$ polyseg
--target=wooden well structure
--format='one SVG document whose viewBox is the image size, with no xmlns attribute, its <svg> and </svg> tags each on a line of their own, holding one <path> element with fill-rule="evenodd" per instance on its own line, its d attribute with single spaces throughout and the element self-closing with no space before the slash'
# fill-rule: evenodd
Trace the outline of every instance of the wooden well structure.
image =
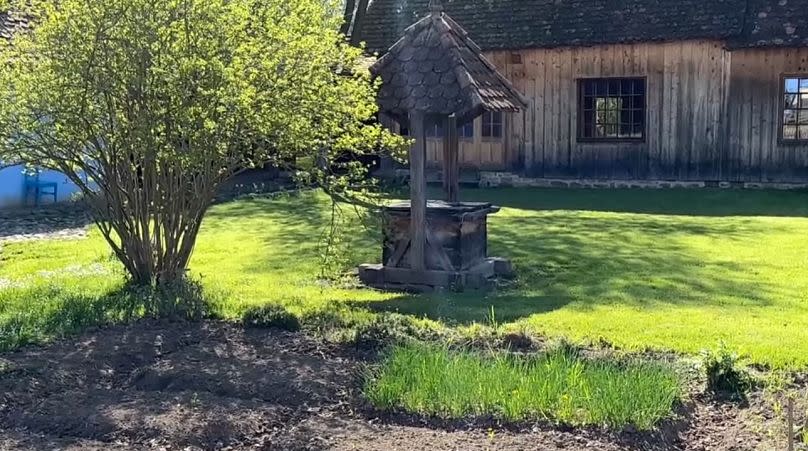
<svg viewBox="0 0 808 451">
<path fill-rule="evenodd" d="M 459 202 L 458 127 L 486 112 L 517 112 L 528 103 L 482 54 L 481 50 L 468 36 L 465 30 L 445 13 L 440 0 L 430 0 L 428 15 L 405 30 L 404 35 L 370 68 L 373 75 L 383 79 L 378 98 L 380 111 L 400 121 L 408 121 L 414 143 L 410 150 L 410 201 L 386 207 L 385 238 L 382 264 L 360 266 L 360 277 L 365 284 L 383 288 L 428 289 L 437 287 L 460 289 L 485 287 L 490 279 L 499 273 L 510 272 L 510 265 L 506 260 L 491 258 L 487 255 L 487 216 L 500 210 L 491 204 Z M 443 183 L 446 197 L 444 201 L 426 201 L 426 126 L 437 122 L 443 124 Z"/>
</svg>

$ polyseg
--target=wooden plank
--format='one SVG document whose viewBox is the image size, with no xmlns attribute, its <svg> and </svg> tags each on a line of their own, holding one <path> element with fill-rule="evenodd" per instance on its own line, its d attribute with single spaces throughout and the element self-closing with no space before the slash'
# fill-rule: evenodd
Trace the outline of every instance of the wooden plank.
<svg viewBox="0 0 808 451">
<path fill-rule="evenodd" d="M 707 140 L 708 127 L 710 123 L 709 119 L 707 101 L 710 95 L 709 88 L 710 77 L 709 64 L 709 46 L 701 41 L 692 46 L 692 63 L 688 66 L 691 91 L 690 95 L 693 100 L 691 104 L 691 113 L 689 126 L 690 130 L 689 137 L 689 155 L 687 169 L 687 179 L 692 180 L 704 180 L 704 167 L 706 156 L 705 144 Z"/>
<path fill-rule="evenodd" d="M 394 252 L 385 264 L 387 266 L 393 267 L 398 266 L 406 252 L 409 248 L 410 240 L 401 240 L 396 248 Z"/>
<path fill-rule="evenodd" d="M 728 53 L 725 62 L 725 90 L 726 94 L 725 101 L 724 128 L 725 138 L 722 144 L 722 163 L 721 170 L 722 174 L 721 179 L 727 181 L 735 181 L 737 172 L 738 153 L 740 137 L 739 132 L 738 122 L 740 118 L 740 103 L 738 95 L 738 87 L 739 81 L 736 75 L 736 67 L 740 61 L 740 56 L 733 53 Z"/>
<path fill-rule="evenodd" d="M 535 118 L 534 131 L 534 161 L 540 161 L 540 165 L 537 169 L 536 175 L 543 176 L 547 176 L 547 166 L 546 143 L 545 138 L 547 117 L 546 116 L 546 111 L 548 103 L 546 93 L 546 51 L 542 49 L 532 51 L 531 55 L 536 63 L 536 67 L 534 87 L 535 108 L 534 109 Z M 534 166 L 539 166 L 535 162 Z"/>
<path fill-rule="evenodd" d="M 572 71 L 573 59 L 576 55 L 576 48 L 559 52 L 558 86 L 559 94 L 559 99 L 557 104 L 558 124 L 558 132 L 556 140 L 556 146 L 559 150 L 563 164 L 571 173 L 572 167 L 572 143 L 574 139 L 573 124 L 573 120 L 577 106 L 576 93 L 574 88 L 573 75 Z"/>
<path fill-rule="evenodd" d="M 746 181 L 750 172 L 752 148 L 751 150 L 752 135 L 751 131 L 752 125 L 752 98 L 755 87 L 752 76 L 753 59 L 746 59 L 742 61 L 741 69 L 744 75 L 739 80 L 739 98 L 741 102 L 740 115 L 738 125 L 740 133 L 739 160 L 736 176 L 739 181 Z"/>
<path fill-rule="evenodd" d="M 430 249 L 430 255 L 435 257 L 443 270 L 448 271 L 454 271 L 454 268 L 450 259 L 440 241 L 435 236 L 431 229 L 426 229 L 426 240 L 428 249 Z"/>
<path fill-rule="evenodd" d="M 457 129 L 457 121 L 456 116 L 452 115 L 447 117 L 444 122 L 444 140 L 443 147 L 444 159 L 443 164 L 444 186 L 447 202 L 457 202 L 459 194 L 459 162 L 458 158 L 459 150 L 459 141 Z"/>
<path fill-rule="evenodd" d="M 677 43 L 666 44 L 665 51 L 665 84 L 666 88 L 665 97 L 665 113 L 662 118 L 665 129 L 665 163 L 666 169 L 665 177 L 673 179 L 677 177 L 678 149 L 677 135 L 678 117 L 678 101 L 680 85 L 680 72 L 682 53 L 681 45 Z"/>
<path fill-rule="evenodd" d="M 681 180 L 688 180 L 691 151 L 691 142 L 690 135 L 693 129 L 692 122 L 693 118 L 692 109 L 691 75 L 694 71 L 693 67 L 692 43 L 680 43 L 681 56 L 677 62 L 676 77 L 679 81 L 678 89 L 674 91 L 676 98 L 676 119 L 675 129 L 676 145 L 673 150 L 676 157 L 676 179 Z"/>
<path fill-rule="evenodd" d="M 410 180 L 411 202 L 411 215 L 410 232 L 411 242 L 409 256 L 410 267 L 415 270 L 425 270 L 426 218 L 426 207 L 427 203 L 426 192 L 426 179 L 425 170 L 426 150 L 425 117 L 423 113 L 413 110 L 410 114 L 410 128 L 415 141 L 410 150 Z"/>
<path fill-rule="evenodd" d="M 646 146 L 648 158 L 647 169 L 647 177 L 656 179 L 660 178 L 662 171 L 660 164 L 662 160 L 661 147 L 663 132 L 661 121 L 661 116 L 664 109 L 664 52 L 660 46 L 651 46 L 645 43 L 646 63 L 645 71 L 646 77 Z"/>
<path fill-rule="evenodd" d="M 757 111 L 760 116 L 758 123 L 756 150 L 757 155 L 756 170 L 757 178 L 762 181 L 768 181 L 767 169 L 768 162 L 772 148 L 772 135 L 776 130 L 774 123 L 777 123 L 779 99 L 779 91 L 778 89 L 780 74 L 772 72 L 768 69 L 774 67 L 775 58 L 772 56 L 780 52 L 765 52 L 760 61 L 761 66 L 757 82 L 759 86 L 755 100 L 759 107 Z"/>
<path fill-rule="evenodd" d="M 720 130 L 722 121 L 721 114 L 721 107 L 723 100 L 722 84 L 724 76 L 723 71 L 723 49 L 717 42 L 711 42 L 709 50 L 709 59 L 708 63 L 709 77 L 706 87 L 708 93 L 707 108 L 707 122 L 703 156 L 705 163 L 704 176 L 712 180 L 719 180 L 720 174 L 719 170 L 720 164 L 719 150 Z"/>
<path fill-rule="evenodd" d="M 546 111 L 549 117 L 546 123 L 545 139 L 546 153 L 551 169 L 556 176 L 560 175 L 559 171 L 562 165 L 557 144 L 558 131 L 559 125 L 559 104 L 560 100 L 559 83 L 559 57 L 561 50 L 555 49 L 547 50 L 549 58 L 546 73 L 547 77 L 546 90 L 549 101 L 547 105 Z"/>
</svg>

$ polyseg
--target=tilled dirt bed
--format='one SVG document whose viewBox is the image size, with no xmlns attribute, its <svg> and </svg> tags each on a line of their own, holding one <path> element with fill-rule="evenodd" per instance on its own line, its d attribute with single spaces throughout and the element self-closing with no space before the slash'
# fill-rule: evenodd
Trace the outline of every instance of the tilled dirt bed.
<svg viewBox="0 0 808 451">
<path fill-rule="evenodd" d="M 759 449 L 762 445 L 750 427 L 747 409 L 692 400 L 683 419 L 654 433 L 611 433 L 594 430 L 563 430 L 546 425 L 491 429 L 481 424 L 442 424 L 405 416 L 377 414 L 361 400 L 362 373 L 374 357 L 372 352 L 324 344 L 306 336 L 273 330 L 245 329 L 233 324 L 214 322 L 195 324 L 144 321 L 133 325 L 101 330 L 42 348 L 34 347 L 0 356 L 0 450 L 251 449 L 292 450 L 544 450 L 692 449 L 697 450 Z"/>
</svg>

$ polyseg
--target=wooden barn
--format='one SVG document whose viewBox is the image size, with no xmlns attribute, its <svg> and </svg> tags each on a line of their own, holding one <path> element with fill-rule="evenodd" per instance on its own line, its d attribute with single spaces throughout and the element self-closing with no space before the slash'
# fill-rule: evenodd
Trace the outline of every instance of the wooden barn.
<svg viewBox="0 0 808 451">
<path fill-rule="evenodd" d="M 666 180 L 723 182 L 808 183 L 808 0 L 444 0 L 445 9 L 483 50 L 485 55 L 529 101 L 528 109 L 515 113 L 488 113 L 460 127 L 460 163 L 463 168 L 515 172 L 529 177 L 614 180 Z M 358 0 L 349 31 L 354 42 L 365 42 L 369 52 L 384 53 L 407 27 L 428 13 L 428 0 Z M 438 166 L 443 132 L 441 123 L 429 126 L 428 159 Z M 394 125 L 406 134 L 408 125 L 403 120 Z"/>
</svg>

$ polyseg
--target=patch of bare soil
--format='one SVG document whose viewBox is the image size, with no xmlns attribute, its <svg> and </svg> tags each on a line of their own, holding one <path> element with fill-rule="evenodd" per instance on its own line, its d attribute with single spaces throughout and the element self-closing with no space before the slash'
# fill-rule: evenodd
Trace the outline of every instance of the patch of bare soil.
<svg viewBox="0 0 808 451">
<path fill-rule="evenodd" d="M 354 349 L 325 345 L 303 335 L 270 330 L 246 329 L 227 323 L 200 323 L 142 322 L 125 327 L 117 327 L 89 333 L 78 339 L 0 356 L 0 450 L 89 450 L 174 449 L 359 450 L 586 450 L 653 449 L 735 450 L 758 449 L 763 446 L 744 409 L 734 405 L 720 405 L 696 399 L 691 402 L 683 419 L 649 434 L 626 432 L 618 434 L 592 430 L 564 430 L 547 426 L 501 428 L 462 423 L 446 424 L 405 416 L 376 414 L 361 401 L 362 372 L 370 358 Z"/>
</svg>

